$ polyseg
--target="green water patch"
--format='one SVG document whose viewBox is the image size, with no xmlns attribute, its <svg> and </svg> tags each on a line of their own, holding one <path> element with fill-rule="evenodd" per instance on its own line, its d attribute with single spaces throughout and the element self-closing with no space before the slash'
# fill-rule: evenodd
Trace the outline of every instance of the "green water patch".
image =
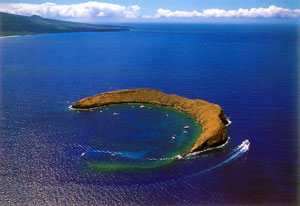
<svg viewBox="0 0 300 206">
<path fill-rule="evenodd" d="M 77 111 L 76 115 L 81 121 L 82 133 L 86 133 L 83 137 L 82 151 L 81 155 L 87 166 L 94 169 L 107 171 L 125 169 L 143 169 L 160 167 L 178 160 L 180 156 L 189 150 L 194 144 L 201 132 L 200 125 L 190 116 L 176 109 L 149 104 L 118 104 L 85 111 Z"/>
</svg>

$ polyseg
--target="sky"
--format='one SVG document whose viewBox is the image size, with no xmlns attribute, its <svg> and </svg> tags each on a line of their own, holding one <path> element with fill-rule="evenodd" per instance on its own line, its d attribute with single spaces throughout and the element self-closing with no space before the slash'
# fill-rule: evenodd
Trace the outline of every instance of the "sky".
<svg viewBox="0 0 300 206">
<path fill-rule="evenodd" d="M 258 21 L 294 21 L 299 22 L 300 18 L 300 0 L 101 0 L 97 1 L 79 0 L 32 0 L 28 1 L 22 0 L 1 0 L 0 7 L 0 11 L 27 16 L 38 15 L 47 18 L 51 18 L 74 21 L 95 23 L 110 22 L 206 22 L 236 21 L 241 22 Z"/>
</svg>

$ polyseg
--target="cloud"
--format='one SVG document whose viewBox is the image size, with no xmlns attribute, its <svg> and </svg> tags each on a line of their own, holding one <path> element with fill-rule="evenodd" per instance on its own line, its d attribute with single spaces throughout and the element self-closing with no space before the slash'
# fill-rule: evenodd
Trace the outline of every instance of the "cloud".
<svg viewBox="0 0 300 206">
<path fill-rule="evenodd" d="M 158 9 L 156 15 L 151 18 L 168 18 L 172 17 L 197 18 L 299 18 L 300 16 L 300 9 L 291 10 L 291 9 L 284 8 L 278 7 L 274 5 L 272 5 L 267 8 L 259 8 L 243 9 L 241 8 L 237 10 L 232 10 L 212 9 L 208 9 L 201 11 L 203 12 L 198 12 L 197 10 L 191 11 L 173 11 L 165 9 Z M 149 16 L 144 16 L 145 18 L 149 18 Z"/>
<path fill-rule="evenodd" d="M 212 9 L 206 9 L 200 12 L 196 10 L 190 11 L 173 11 L 166 9 L 159 8 L 154 16 L 141 16 L 140 13 L 141 8 L 138 5 L 124 6 L 117 4 L 105 3 L 93 1 L 67 5 L 52 3 L 35 4 L 21 3 L 0 3 L 0 11 L 14 14 L 25 15 L 25 16 L 38 15 L 47 18 L 64 19 L 78 21 L 88 21 L 93 22 L 101 21 L 128 20 L 136 19 L 141 17 L 145 19 L 150 18 L 300 18 L 300 9 L 291 9 L 283 8 L 272 5 L 267 8 L 257 8 L 245 9 L 241 8 L 236 10 L 225 10 L 216 8 Z"/>
<path fill-rule="evenodd" d="M 136 5 L 128 6 L 122 6 L 117 4 L 113 4 L 97 2 L 91 2 L 81 3 L 78 4 L 62 5 L 54 3 L 34 4 L 12 3 L 0 3 L 0 11 L 15 14 L 24 15 L 26 16 L 37 15 L 48 18 L 69 19 L 75 18 L 98 19 L 108 18 L 112 19 L 117 18 L 125 18 L 129 19 L 136 18 L 140 16 L 140 7 Z"/>
</svg>

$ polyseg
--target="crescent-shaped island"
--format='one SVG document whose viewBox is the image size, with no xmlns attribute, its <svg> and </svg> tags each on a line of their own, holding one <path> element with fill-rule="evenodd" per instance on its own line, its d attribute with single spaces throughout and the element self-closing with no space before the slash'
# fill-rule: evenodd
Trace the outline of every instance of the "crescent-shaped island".
<svg viewBox="0 0 300 206">
<path fill-rule="evenodd" d="M 153 104 L 163 106 L 171 107 L 181 111 L 193 117 L 202 128 L 201 134 L 197 139 L 194 145 L 185 154 L 192 152 L 199 151 L 218 146 L 226 142 L 227 136 L 227 131 L 226 126 L 229 122 L 221 107 L 219 105 L 210 103 L 206 101 L 197 99 L 190 99 L 173 94 L 169 95 L 158 90 L 148 89 L 128 89 L 126 90 L 121 90 L 103 93 L 82 99 L 72 105 L 72 109 L 90 109 L 115 104 L 134 103 Z"/>
</svg>

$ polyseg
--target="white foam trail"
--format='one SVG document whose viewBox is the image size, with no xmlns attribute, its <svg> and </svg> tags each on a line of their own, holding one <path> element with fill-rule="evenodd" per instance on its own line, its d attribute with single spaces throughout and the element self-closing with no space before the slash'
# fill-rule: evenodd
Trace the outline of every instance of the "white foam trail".
<svg viewBox="0 0 300 206">
<path fill-rule="evenodd" d="M 250 144 L 249 140 L 246 140 L 242 142 L 231 156 L 222 162 L 214 166 L 209 168 L 196 173 L 188 176 L 186 176 L 180 179 L 181 180 L 192 177 L 211 171 L 228 163 L 240 157 L 246 152 L 249 150 Z"/>
<path fill-rule="evenodd" d="M 227 127 L 232 124 L 232 120 L 231 122 L 229 118 L 227 118 L 228 123 L 225 125 Z"/>
<path fill-rule="evenodd" d="M 192 153 L 188 153 L 188 154 L 184 156 L 178 155 L 173 157 L 167 158 L 144 158 L 144 160 L 149 160 L 162 161 L 178 159 L 188 159 L 195 158 L 198 154 L 206 152 L 212 150 L 219 149 L 227 145 L 230 139 L 230 137 L 228 137 L 225 143 L 216 147 L 212 148 L 209 148 L 205 150 L 201 151 L 194 152 Z"/>
<path fill-rule="evenodd" d="M 214 148 L 212 148 L 202 151 L 191 153 L 187 155 L 184 157 L 180 155 L 168 158 L 150 158 L 152 157 L 146 158 L 138 158 L 127 154 L 123 152 L 112 151 L 100 150 L 91 149 L 91 148 L 80 145 L 78 146 L 81 147 L 81 148 L 87 150 L 83 152 L 87 155 L 93 153 L 95 156 L 95 153 L 104 154 L 118 155 L 119 156 L 132 159 L 136 159 L 152 161 L 164 161 L 178 159 L 188 159 L 195 158 L 198 154 L 211 150 L 224 147 L 224 146 L 228 144 L 230 137 L 228 137 L 228 139 L 224 144 Z M 205 173 L 212 170 L 217 168 L 227 163 L 236 159 L 242 155 L 249 150 L 250 144 L 249 140 L 245 140 L 232 152 L 228 155 L 232 155 L 229 158 L 222 162 L 210 168 L 201 171 L 195 174 L 189 176 L 183 177 L 185 178 L 194 176 Z"/>
<path fill-rule="evenodd" d="M 13 35 L 9 36 L 1 36 L 0 39 L 5 38 L 13 38 L 25 36 L 32 36 L 30 35 Z"/>
<path fill-rule="evenodd" d="M 135 159 L 151 161 L 163 161 L 176 159 L 180 159 L 183 158 L 179 155 L 175 156 L 176 157 L 164 158 L 152 158 L 150 157 L 146 158 L 142 158 L 143 155 L 139 155 L 139 154 L 137 151 L 136 153 L 132 152 L 119 152 L 115 151 L 99 150 L 92 149 L 88 147 L 84 147 L 80 145 L 78 146 L 83 149 L 85 150 L 80 154 L 85 153 L 85 157 L 99 155 L 103 154 L 107 154 L 116 155 L 125 158 L 131 159 Z M 178 157 L 180 156 L 181 158 Z M 139 156 L 136 156 L 137 155 Z"/>
<path fill-rule="evenodd" d="M 177 182 L 182 181 L 185 179 L 203 174 L 213 170 L 233 161 L 240 157 L 248 151 L 250 147 L 250 143 L 249 140 L 245 140 L 233 151 L 235 151 L 234 154 L 230 155 L 227 159 L 220 163 L 207 169 L 205 169 L 191 175 L 186 176 L 178 179 L 174 179 L 162 182 L 159 182 L 159 184 L 170 185 L 168 184 L 173 184 Z M 156 182 L 155 184 L 157 184 Z"/>
<path fill-rule="evenodd" d="M 243 145 L 249 143 L 250 146 L 250 144 L 249 140 L 246 140 L 241 143 L 243 144 L 241 144 L 230 153 L 230 155 L 234 153 L 239 150 L 240 150 L 245 146 Z"/>
<path fill-rule="evenodd" d="M 68 106 L 69 109 L 75 111 L 84 111 L 91 110 L 89 111 L 95 110 L 100 108 L 102 107 L 96 107 L 85 109 L 79 108 L 81 109 L 77 108 L 73 108 L 71 104 L 70 106 Z"/>
<path fill-rule="evenodd" d="M 73 105 L 71 105 L 67 107 L 71 110 L 77 110 L 71 106 Z"/>
<path fill-rule="evenodd" d="M 135 159 L 146 160 L 149 158 L 141 158 L 149 151 L 147 150 L 139 152 L 135 152 L 121 151 L 114 151 L 102 150 L 98 150 L 92 149 L 88 147 L 84 147 L 80 145 L 78 146 L 82 148 L 83 149 L 85 149 L 85 151 L 81 152 L 85 154 L 84 156 L 87 157 L 92 157 L 99 156 L 103 154 L 108 154 L 114 156 L 116 155 L 124 158 Z M 81 156 L 83 157 L 82 154 Z"/>
<path fill-rule="evenodd" d="M 205 169 L 193 174 L 177 179 L 174 179 L 163 182 L 158 183 L 160 184 L 173 184 L 179 181 L 182 181 L 188 178 L 194 177 L 211 171 L 220 167 L 233 161 L 237 159 L 247 152 L 248 151 L 250 147 L 250 144 L 249 140 L 246 139 L 235 149 L 233 153 L 229 154 L 229 156 L 227 159 L 220 163 L 216 165 L 209 168 Z M 177 159 L 181 159 L 181 156 L 174 156 L 176 157 L 168 158 L 159 158 L 161 159 L 155 158 L 146 158 L 149 160 L 156 160 L 154 161 L 161 160 Z M 94 151 L 106 153 L 110 152 L 111 151 L 107 151 L 95 150 Z M 113 152 L 113 154 L 119 154 L 122 156 L 123 156 L 121 152 Z M 81 153 L 84 154 L 82 157 L 86 155 L 86 153 Z M 226 144 L 229 142 L 227 141 L 225 144 Z M 126 158 L 131 158 L 129 157 L 128 157 Z"/>
<path fill-rule="evenodd" d="M 187 159 L 188 159 L 201 153 L 202 153 L 213 150 L 218 149 L 219 149 L 225 146 L 229 143 L 230 137 L 227 137 L 227 139 L 225 143 L 216 147 L 210 148 L 204 150 L 191 153 L 188 154 L 184 157 Z"/>
<path fill-rule="evenodd" d="M 230 139 L 230 137 L 228 137 L 226 142 L 223 144 L 219 146 L 201 151 L 190 153 L 185 156 L 177 155 L 173 157 L 155 158 L 153 157 L 139 158 L 140 160 L 157 161 L 165 161 L 178 159 L 187 159 L 196 158 L 196 154 L 197 156 L 198 154 L 212 150 L 219 149 L 227 145 Z M 112 151 L 100 150 L 96 150 L 89 147 L 84 147 L 86 146 L 79 145 L 80 148 L 85 149 L 84 153 L 87 155 L 93 153 L 95 156 L 95 153 L 99 153 L 99 155 L 104 154 L 111 154 L 116 155 L 127 158 L 132 159 L 138 159 L 135 157 L 131 157 L 131 156 L 126 154 L 123 152 Z"/>
</svg>

